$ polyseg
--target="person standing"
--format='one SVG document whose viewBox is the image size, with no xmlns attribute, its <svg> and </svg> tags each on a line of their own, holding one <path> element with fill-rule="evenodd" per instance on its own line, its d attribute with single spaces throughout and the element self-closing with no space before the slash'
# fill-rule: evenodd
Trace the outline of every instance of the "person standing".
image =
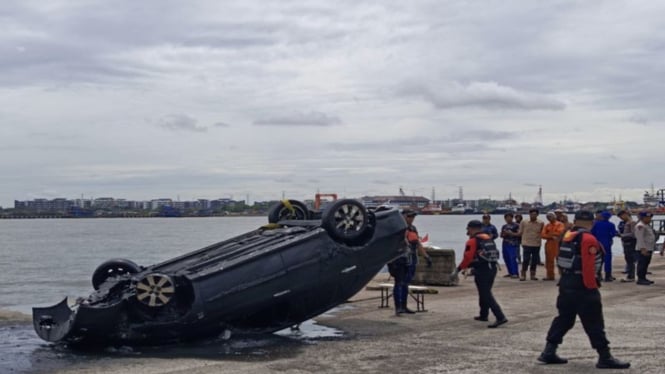
<svg viewBox="0 0 665 374">
<path fill-rule="evenodd" d="M 556 209 L 555 212 L 558 221 L 562 222 L 564 225 L 564 230 L 570 230 L 572 227 L 572 223 L 568 221 L 568 216 L 566 215 L 562 209 Z"/>
<path fill-rule="evenodd" d="M 469 238 L 465 246 L 464 256 L 462 261 L 458 267 L 451 273 L 451 278 L 457 277 L 458 273 L 463 270 L 469 268 L 474 268 L 474 280 L 478 291 L 480 312 L 474 319 L 480 321 L 488 321 L 489 310 L 494 314 L 496 321 L 488 326 L 488 328 L 496 328 L 508 322 L 501 308 L 495 299 L 491 291 L 497 272 L 499 253 L 495 243 L 489 234 L 482 231 L 483 224 L 477 220 L 470 220 L 467 225 L 467 234 Z"/>
<path fill-rule="evenodd" d="M 520 249 L 521 247 L 521 234 L 518 233 L 516 237 L 518 241 L 517 260 L 518 265 L 522 263 L 522 258 Z M 522 214 L 518 213 L 516 213 L 514 217 L 515 221 L 515 223 L 519 226 L 523 220 L 523 218 Z"/>
<path fill-rule="evenodd" d="M 636 249 L 635 224 L 629 212 L 625 210 L 621 210 L 618 214 L 618 217 L 622 220 L 619 224 L 618 231 L 621 239 L 626 265 L 626 278 L 621 280 L 621 282 L 635 282 L 635 265 L 637 256 Z"/>
<path fill-rule="evenodd" d="M 498 234 L 497 228 L 491 223 L 491 216 L 488 214 L 484 214 L 482 217 L 482 231 L 490 235 L 493 240 L 497 239 L 499 235 Z"/>
<path fill-rule="evenodd" d="M 548 223 L 543 228 L 541 232 L 541 237 L 546 240 L 545 247 L 545 255 L 546 259 L 545 264 L 546 272 L 546 276 L 543 280 L 551 281 L 555 280 L 554 268 L 559 249 L 559 242 L 564 232 L 564 224 L 556 219 L 556 214 L 553 212 L 548 212 L 546 216 Z"/>
<path fill-rule="evenodd" d="M 635 227 L 636 249 L 638 253 L 637 274 L 638 279 L 636 283 L 639 285 L 652 285 L 654 282 L 646 278 L 648 267 L 651 261 L 656 242 L 656 235 L 654 229 L 650 226 L 653 214 L 647 211 L 643 211 L 638 214 L 639 220 Z M 661 255 L 662 257 L 663 251 L 662 250 Z"/>
<path fill-rule="evenodd" d="M 603 252 L 598 241 L 589 231 L 593 224 L 594 217 L 592 212 L 583 210 L 575 213 L 574 227 L 563 236 L 557 261 L 562 273 L 559 285 L 559 293 L 556 304 L 559 314 L 553 319 L 546 338 L 546 346 L 537 360 L 546 364 L 564 364 L 569 361 L 558 356 L 556 351 L 566 333 L 573 327 L 578 315 L 593 348 L 598 352 L 599 357 L 596 364 L 596 368 L 613 368 L 622 369 L 630 367 L 630 363 L 621 361 L 613 357 L 610 352 L 609 342 L 606 338 L 601 298 L 599 290 L 600 283 L 596 277 L 603 261 Z"/>
<path fill-rule="evenodd" d="M 388 268 L 389 272 L 394 279 L 393 296 L 395 307 L 395 315 L 405 314 L 414 314 L 415 312 L 407 307 L 408 293 L 408 287 L 415 274 L 415 271 L 418 259 L 418 252 L 425 257 L 428 267 L 432 267 L 432 260 L 420 242 L 418 232 L 413 222 L 417 214 L 414 210 L 405 209 L 401 212 L 407 224 L 405 236 L 406 245 L 408 249 L 404 255 L 399 257 L 388 264 Z"/>
<path fill-rule="evenodd" d="M 616 279 L 612 276 L 612 245 L 614 237 L 618 236 L 615 225 L 611 222 L 609 220 L 612 214 L 607 211 L 602 211 L 598 220 L 593 225 L 591 232 L 598 240 L 604 249 L 605 256 L 604 260 L 605 282 L 611 282 Z"/>
<path fill-rule="evenodd" d="M 501 227 L 502 249 L 502 254 L 508 273 L 505 277 L 519 278 L 517 256 L 519 252 L 519 225 L 513 221 L 513 213 L 507 213 L 503 215 L 506 223 Z"/>
<path fill-rule="evenodd" d="M 541 246 L 541 233 L 544 225 L 543 222 L 538 219 L 539 210 L 534 208 L 529 210 L 529 220 L 521 221 L 519 235 L 521 236 L 521 240 L 523 251 L 523 256 L 522 267 L 520 275 L 520 281 L 526 281 L 526 270 L 530 269 L 530 280 L 539 280 L 536 276 L 536 270 L 539 260 L 539 254 Z"/>
</svg>

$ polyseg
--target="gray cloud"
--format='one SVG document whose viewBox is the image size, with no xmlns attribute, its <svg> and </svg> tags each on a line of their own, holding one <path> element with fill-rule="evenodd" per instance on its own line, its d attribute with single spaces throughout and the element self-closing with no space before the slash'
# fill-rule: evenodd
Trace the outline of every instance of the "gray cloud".
<svg viewBox="0 0 665 374">
<path fill-rule="evenodd" d="M 520 91 L 511 87 L 501 85 L 495 82 L 474 82 L 464 85 L 457 82 L 439 86 L 435 88 L 422 85 L 404 85 L 398 89 L 398 93 L 406 95 L 421 97 L 438 108 L 445 109 L 461 107 L 475 107 L 493 110 L 499 109 L 518 110 L 562 110 L 566 107 L 563 102 L 545 95 L 531 92 Z"/>
<path fill-rule="evenodd" d="M 434 185 L 440 197 L 455 196 L 460 185 L 467 197 L 512 195 L 531 199 L 540 184 L 549 196 L 605 197 L 624 188 L 623 197 L 640 199 L 645 186 L 665 183 L 651 168 L 634 168 L 640 164 L 650 164 L 663 146 L 655 131 L 630 131 L 661 128 L 663 83 L 665 34 L 660 32 L 665 3 L 647 1 L 638 6 L 627 0 L 604 2 L 537 2 L 521 0 L 498 5 L 453 0 L 373 3 L 344 0 L 283 1 L 279 2 L 198 0 L 194 3 L 119 0 L 107 3 L 86 1 L 0 1 L 0 138 L 8 143 L 0 149 L 0 205 L 6 206 L 27 191 L 54 191 L 67 197 L 94 192 L 96 196 L 122 194 L 129 198 L 181 195 L 216 197 L 219 192 L 279 198 L 282 190 L 310 198 L 317 187 L 347 195 L 395 193 L 394 176 L 408 182 L 405 191 L 427 190 Z M 609 175 L 631 175 L 630 182 L 618 178 L 599 188 L 592 183 Z M 209 136 L 177 136 L 173 135 L 211 130 Z M 135 168 L 138 159 L 145 163 L 140 170 Z M 544 164 L 553 172 L 542 173 Z"/>
<path fill-rule="evenodd" d="M 318 112 L 310 112 L 306 113 L 296 113 L 263 118 L 257 120 L 253 122 L 254 125 L 277 126 L 309 126 L 322 127 L 333 126 L 342 124 L 342 121 L 336 116 L 330 116 L 324 113 Z"/>
<path fill-rule="evenodd" d="M 626 120 L 629 122 L 641 125 L 648 125 L 649 121 L 647 118 L 636 114 L 631 116 Z"/>
<path fill-rule="evenodd" d="M 198 121 L 196 119 L 184 114 L 172 114 L 161 118 L 157 122 L 158 126 L 169 130 L 178 131 L 202 132 L 206 132 L 208 128 L 200 126 L 196 126 Z"/>
</svg>

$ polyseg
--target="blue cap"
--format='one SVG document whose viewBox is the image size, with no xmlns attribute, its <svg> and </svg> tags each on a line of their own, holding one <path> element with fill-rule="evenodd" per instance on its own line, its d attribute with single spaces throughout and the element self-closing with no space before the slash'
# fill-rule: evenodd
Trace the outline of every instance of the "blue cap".
<svg viewBox="0 0 665 374">
<path fill-rule="evenodd" d="M 653 215 L 654 214 L 648 211 L 642 211 L 637 215 L 641 218 L 648 217 L 652 217 Z"/>
<path fill-rule="evenodd" d="M 607 219 L 611 218 L 612 214 L 608 211 L 603 211 L 601 214 L 602 217 L 606 219 Z"/>
</svg>

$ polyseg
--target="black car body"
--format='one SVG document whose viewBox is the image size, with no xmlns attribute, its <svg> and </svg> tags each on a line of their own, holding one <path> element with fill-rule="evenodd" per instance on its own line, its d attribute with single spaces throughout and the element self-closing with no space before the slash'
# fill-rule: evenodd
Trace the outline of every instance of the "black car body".
<svg viewBox="0 0 665 374">
<path fill-rule="evenodd" d="M 93 275 L 94 292 L 86 298 L 81 298 L 72 306 L 65 300 L 51 307 L 33 309 L 34 328 L 41 338 L 50 342 L 121 344 L 155 344 L 215 335 L 226 331 L 272 332 L 301 323 L 344 302 L 364 287 L 386 263 L 403 253 L 405 222 L 396 209 L 368 211 L 356 200 L 339 200 L 318 218 L 296 201 L 290 200 L 281 203 L 270 212 L 269 219 L 273 223 L 244 234 L 148 267 L 139 267 L 127 260 L 113 259 L 99 266 Z"/>
</svg>

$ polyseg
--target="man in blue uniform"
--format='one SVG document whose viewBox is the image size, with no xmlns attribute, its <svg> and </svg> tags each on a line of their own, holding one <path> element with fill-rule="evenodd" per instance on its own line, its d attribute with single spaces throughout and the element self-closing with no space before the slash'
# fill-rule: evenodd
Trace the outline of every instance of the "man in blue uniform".
<svg viewBox="0 0 665 374">
<path fill-rule="evenodd" d="M 562 239 L 557 263 L 562 272 L 559 285 L 559 294 L 557 301 L 558 316 L 554 318 L 546 338 L 547 343 L 538 360 L 546 364 L 566 364 L 567 360 L 558 356 L 556 352 L 558 345 L 562 343 L 564 336 L 574 325 L 578 315 L 593 348 L 597 350 L 599 357 L 596 368 L 630 368 L 630 363 L 618 360 L 611 355 L 609 347 L 609 342 L 606 337 L 599 286 L 599 282 L 596 275 L 603 263 L 603 252 L 598 241 L 589 231 L 593 225 L 594 215 L 589 211 L 580 211 L 575 214 L 574 227 L 566 233 Z"/>
<path fill-rule="evenodd" d="M 504 217 L 506 224 L 503 225 L 501 229 L 502 247 L 502 251 L 503 257 L 508 273 L 505 277 L 519 278 L 519 272 L 517 259 L 517 255 L 519 252 L 519 239 L 518 235 L 519 229 L 519 224 L 513 222 L 513 213 L 505 213 Z"/>
<path fill-rule="evenodd" d="M 614 224 L 608 220 L 613 215 L 607 211 L 602 211 L 600 214 L 600 219 L 596 220 L 592 227 L 591 232 L 601 244 L 605 254 L 604 261 L 605 279 L 604 277 L 605 282 L 611 282 L 616 279 L 612 276 L 612 245 L 614 237 L 618 236 L 618 233 Z"/>
</svg>

